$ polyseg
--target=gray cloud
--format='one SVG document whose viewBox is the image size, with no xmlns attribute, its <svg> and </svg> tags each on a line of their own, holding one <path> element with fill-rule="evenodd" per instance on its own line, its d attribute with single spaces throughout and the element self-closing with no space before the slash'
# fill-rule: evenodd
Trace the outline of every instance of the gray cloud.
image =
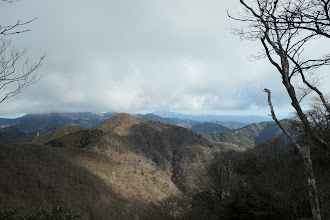
<svg viewBox="0 0 330 220">
<path fill-rule="evenodd" d="M 198 0 L 164 1 L 157 0 L 85 1 L 44 1 L 40 0 L 22 1 L 12 4 L 0 3 L 6 6 L 0 10 L 1 21 L 7 24 L 14 23 L 19 19 L 23 21 L 38 16 L 38 19 L 28 26 L 34 31 L 14 36 L 13 41 L 17 47 L 28 48 L 31 59 L 37 59 L 39 55 L 48 54 L 40 70 L 43 75 L 42 79 L 36 84 L 28 88 L 17 96 L 3 103 L 0 114 L 27 112 L 71 111 L 135 111 L 147 109 L 160 109 L 196 111 L 221 111 L 246 112 L 252 109 L 254 114 L 269 112 L 265 95 L 261 90 L 262 86 L 272 88 L 274 95 L 274 103 L 281 108 L 287 108 L 288 100 L 284 98 L 286 94 L 281 84 L 281 80 L 276 71 L 266 61 L 248 62 L 248 55 L 257 52 L 260 45 L 256 42 L 241 42 L 237 36 L 232 35 L 229 27 L 235 23 L 226 14 L 227 9 L 235 13 L 240 7 L 237 1 Z"/>
</svg>

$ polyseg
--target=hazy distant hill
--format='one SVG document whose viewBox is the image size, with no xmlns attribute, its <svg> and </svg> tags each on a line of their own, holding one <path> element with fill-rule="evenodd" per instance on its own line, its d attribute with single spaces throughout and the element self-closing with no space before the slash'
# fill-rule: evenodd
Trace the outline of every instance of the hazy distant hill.
<svg viewBox="0 0 330 220">
<path fill-rule="evenodd" d="M 166 111 L 154 111 L 153 114 L 163 117 L 174 118 L 183 119 L 187 119 L 201 121 L 232 121 L 244 123 L 257 123 L 271 120 L 271 118 L 269 117 L 265 117 L 250 115 L 249 116 L 243 115 L 214 115 L 210 114 L 196 115 L 191 115 Z"/>
<path fill-rule="evenodd" d="M 83 112 L 81 113 L 60 113 L 38 114 L 28 114 L 22 117 L 14 119 L 0 119 L 0 125 L 4 129 L 0 129 L 0 140 L 24 140 L 32 138 L 36 136 L 38 131 L 40 135 L 53 129 L 59 126 L 68 125 L 75 125 L 87 128 L 91 128 L 105 120 L 110 117 L 117 113 L 99 113 Z M 62 132 L 67 133 L 71 133 L 64 129 Z M 61 134 L 57 130 L 57 135 Z M 37 140 L 42 140 L 41 136 Z M 74 129 L 69 127 L 65 129 Z M 54 135 L 54 131 L 52 131 L 52 135 Z M 49 133 L 48 136 L 49 139 Z"/>
<path fill-rule="evenodd" d="M 237 129 L 242 128 L 250 124 L 251 123 L 245 123 L 234 121 L 210 121 L 207 123 L 211 123 L 218 124 L 230 129 Z"/>
<path fill-rule="evenodd" d="M 225 152 L 229 150 L 243 151 L 235 145 L 226 143 L 217 143 L 203 137 L 185 128 L 170 125 L 137 117 L 127 114 L 119 114 L 96 126 L 91 130 L 84 130 L 65 135 L 55 140 L 62 144 L 59 148 L 37 144 L 0 144 L 0 210 L 21 207 L 35 207 L 63 205 L 73 212 L 82 212 L 84 216 L 94 219 L 161 219 L 155 206 L 170 196 L 177 196 L 185 192 L 189 194 L 194 194 L 202 190 L 202 183 L 208 180 L 209 175 L 205 168 L 212 160 L 216 152 Z M 89 137 L 89 144 L 85 146 L 73 147 L 83 137 Z"/>
<path fill-rule="evenodd" d="M 1 125 L 0 128 L 0 141 L 5 141 L 26 140 L 27 142 L 34 143 L 45 143 L 57 138 L 58 138 L 66 134 L 81 130 L 85 130 L 87 128 L 73 124 L 70 125 L 56 126 L 48 131 L 44 131 L 40 130 L 28 133 L 26 133 L 18 128 L 14 126 L 8 125 Z"/>
<path fill-rule="evenodd" d="M 282 131 L 275 122 L 270 121 L 268 122 L 254 123 L 245 127 L 235 130 L 229 130 L 220 132 L 212 133 L 206 135 L 216 141 L 221 141 L 233 143 L 244 147 L 249 148 L 253 147 L 257 144 L 259 144 L 268 140 L 279 137 L 288 142 L 287 138 Z M 288 127 L 288 120 L 281 120 L 283 125 Z"/>
<path fill-rule="evenodd" d="M 190 128 L 193 132 L 204 133 L 220 132 L 221 131 L 229 130 L 230 129 L 226 127 L 219 124 L 212 123 L 208 122 L 205 123 L 197 124 L 193 126 Z"/>
<path fill-rule="evenodd" d="M 225 128 L 229 129 L 240 128 L 245 126 L 249 124 L 246 123 L 230 121 L 210 121 L 208 122 L 195 120 L 187 119 L 172 118 L 166 117 L 161 117 L 157 115 L 153 114 L 147 114 L 145 115 L 139 114 L 138 117 L 140 117 L 148 119 L 165 123 L 178 126 L 184 127 L 192 130 L 196 132 L 204 133 L 208 133 L 216 131 L 226 130 Z M 194 130 L 191 128 L 195 126 Z"/>
<path fill-rule="evenodd" d="M 47 131 L 57 126 L 70 124 L 74 124 L 88 128 L 91 128 L 110 117 L 117 113 L 103 113 L 105 114 L 98 113 L 84 112 L 82 113 L 60 113 L 38 114 L 28 114 L 22 117 L 15 119 L 0 119 L 0 124 L 5 125 L 12 125 L 20 129 L 26 133 L 28 133 L 39 130 L 43 131 Z"/>
<path fill-rule="evenodd" d="M 172 125 L 179 126 L 187 128 L 190 128 L 195 125 L 201 123 L 201 122 L 193 120 L 186 119 L 170 118 L 164 118 L 154 114 L 148 114 L 144 115 L 140 114 L 135 116 L 139 117 L 144 118 L 151 120 L 157 121 L 168 124 Z"/>
</svg>

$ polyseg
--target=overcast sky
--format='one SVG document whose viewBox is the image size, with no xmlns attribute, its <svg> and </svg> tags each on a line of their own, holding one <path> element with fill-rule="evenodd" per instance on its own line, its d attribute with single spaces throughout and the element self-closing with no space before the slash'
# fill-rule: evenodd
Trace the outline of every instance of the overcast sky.
<svg viewBox="0 0 330 220">
<path fill-rule="evenodd" d="M 38 19 L 26 27 L 33 31 L 12 36 L 13 45 L 18 48 L 27 48 L 29 60 L 37 60 L 40 55 L 47 54 L 38 72 L 43 75 L 40 81 L 25 90 L 20 94 L 1 103 L 0 114 L 88 111 L 106 112 L 110 111 L 127 112 L 161 110 L 182 111 L 194 113 L 245 114 L 266 116 L 269 111 L 265 94 L 260 89 L 264 87 L 271 89 L 273 93 L 273 100 L 277 113 L 284 115 L 292 111 L 279 74 L 266 60 L 250 62 L 249 55 L 259 52 L 261 48 L 260 42 L 243 41 L 231 33 L 230 27 L 241 25 L 227 17 L 227 10 L 234 14 L 241 10 L 238 0 L 101 0 L 94 1 L 78 0 L 64 1 L 22 0 L 12 4 L 0 2 L 0 15 L 1 25 L 7 25 L 25 21 L 38 17 Z"/>
</svg>

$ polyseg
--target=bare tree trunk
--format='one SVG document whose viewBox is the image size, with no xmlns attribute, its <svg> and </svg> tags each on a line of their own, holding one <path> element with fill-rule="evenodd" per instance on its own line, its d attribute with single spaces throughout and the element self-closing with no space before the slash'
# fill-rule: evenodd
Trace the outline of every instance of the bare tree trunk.
<svg viewBox="0 0 330 220">
<path fill-rule="evenodd" d="M 270 107 L 272 118 L 291 141 L 293 143 L 295 148 L 296 148 L 303 158 L 305 167 L 305 171 L 307 176 L 308 181 L 308 185 L 310 204 L 313 217 L 314 220 L 321 220 L 320 210 L 319 205 L 317 190 L 316 182 L 312 164 L 312 162 L 310 154 L 310 148 L 308 144 L 305 144 L 302 148 L 299 144 L 280 122 L 277 118 L 275 114 L 271 99 L 271 91 L 265 88 L 264 90 L 268 95 L 268 103 Z M 311 137 L 306 137 L 307 139 L 311 139 Z"/>
<path fill-rule="evenodd" d="M 306 141 L 302 147 L 277 119 L 275 115 L 271 100 L 271 92 L 267 89 L 263 90 L 268 93 L 268 101 L 273 119 L 288 137 L 304 159 L 305 169 L 308 180 L 308 185 L 311 209 L 315 220 L 321 219 L 315 178 L 310 155 L 310 147 L 312 143 L 324 147 L 329 148 L 330 144 L 314 131 L 299 102 L 310 92 L 317 93 L 325 108 L 329 111 L 330 108 L 322 93 L 307 76 L 312 76 L 315 70 L 325 66 L 330 65 L 330 54 L 315 58 L 309 55 L 304 59 L 305 52 L 304 51 L 306 44 L 322 36 L 330 39 L 329 33 L 330 29 L 329 23 L 330 19 L 329 14 L 330 0 L 315 1 L 311 0 L 306 1 L 292 0 L 256 0 L 254 6 L 250 6 L 243 0 L 239 0 L 246 10 L 245 15 L 233 19 L 247 23 L 248 25 L 238 29 L 234 29 L 235 33 L 243 38 L 251 40 L 260 39 L 264 49 L 264 56 L 256 56 L 260 58 L 266 57 L 282 76 L 282 82 L 291 100 L 291 104 L 300 120 Z M 292 84 L 294 76 L 298 76 L 308 90 L 302 89 Z M 303 92 L 301 95 L 298 90 Z"/>
<path fill-rule="evenodd" d="M 303 146 L 305 147 L 300 148 L 300 150 L 299 151 L 302 156 L 304 160 L 305 167 L 305 171 L 308 179 L 308 186 L 310 201 L 311 208 L 314 220 L 321 220 L 318 197 L 317 193 L 317 189 L 316 182 L 313 169 L 312 162 L 310 154 L 310 147 L 307 145 Z"/>
</svg>

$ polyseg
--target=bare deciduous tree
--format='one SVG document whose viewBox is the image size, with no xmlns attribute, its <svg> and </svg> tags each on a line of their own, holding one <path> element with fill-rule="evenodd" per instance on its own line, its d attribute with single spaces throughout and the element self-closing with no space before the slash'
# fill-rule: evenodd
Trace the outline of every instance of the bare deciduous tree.
<svg viewBox="0 0 330 220">
<path fill-rule="evenodd" d="M 11 46 L 11 39 L 8 39 L 7 35 L 13 35 L 23 33 L 31 30 L 25 28 L 26 25 L 34 21 L 37 18 L 35 18 L 26 22 L 21 22 L 19 21 L 12 25 L 6 25 L 4 26 L 0 25 L 0 103 L 7 99 L 16 95 L 22 91 L 25 88 L 38 81 L 41 76 L 35 72 L 39 68 L 41 63 L 45 56 L 41 56 L 37 62 L 31 63 L 26 56 L 27 51 L 26 49 L 20 50 L 16 49 L 15 47 Z M 15 1 L 12 0 L 0 0 L 2 1 L 11 3 Z M 20 69 L 16 69 L 18 65 L 21 65 Z"/>
<path fill-rule="evenodd" d="M 245 10 L 245 14 L 233 19 L 244 22 L 246 25 L 241 29 L 235 29 L 235 33 L 244 39 L 255 40 L 260 40 L 264 50 L 262 55 L 257 58 L 267 58 L 281 75 L 283 84 L 291 100 L 291 104 L 295 110 L 301 122 L 305 138 L 304 143 L 298 143 L 279 121 L 276 116 L 271 99 L 271 91 L 265 88 L 264 90 L 268 95 L 268 102 L 271 110 L 271 114 L 274 120 L 292 142 L 303 158 L 305 163 L 305 169 L 308 179 L 309 192 L 311 208 L 314 219 L 321 219 L 316 183 L 310 155 L 310 148 L 311 144 L 316 144 L 322 146 L 329 147 L 329 143 L 326 141 L 314 131 L 307 116 L 303 111 L 300 103 L 302 99 L 312 92 L 316 93 L 327 111 L 330 112 L 330 108 L 329 104 L 325 99 L 317 84 L 318 80 L 316 76 L 316 71 L 325 66 L 330 65 L 330 54 L 324 54 L 317 57 L 311 57 L 311 54 L 305 52 L 308 44 L 321 38 L 330 39 L 330 23 L 329 14 L 330 0 L 255 0 L 252 6 L 247 4 L 245 0 L 239 0 Z M 302 88 L 296 85 L 297 80 L 301 82 Z"/>
</svg>

